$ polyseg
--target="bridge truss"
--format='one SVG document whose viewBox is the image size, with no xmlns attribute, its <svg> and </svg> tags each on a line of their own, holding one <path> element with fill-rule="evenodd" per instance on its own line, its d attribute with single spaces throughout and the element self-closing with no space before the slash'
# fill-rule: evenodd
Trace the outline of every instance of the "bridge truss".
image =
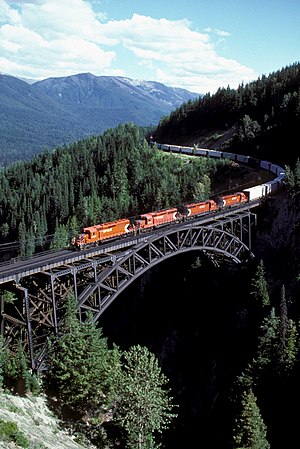
<svg viewBox="0 0 300 449">
<path fill-rule="evenodd" d="M 79 260 L 74 256 L 74 261 L 65 263 L 22 277 L 11 286 L 18 297 L 17 301 L 5 302 L 2 298 L 1 311 L 1 332 L 9 346 L 21 340 L 25 349 L 29 352 L 32 368 L 38 370 L 43 369 L 47 339 L 52 336 L 58 337 L 67 297 L 72 293 L 75 297 L 80 317 L 83 321 L 87 312 L 91 312 L 95 323 L 105 310 L 117 297 L 121 292 L 140 276 L 157 264 L 178 254 L 193 250 L 204 252 L 217 265 L 225 258 L 235 263 L 245 262 L 254 255 L 251 251 L 251 227 L 256 224 L 256 215 L 248 210 L 242 210 L 202 224 L 198 221 L 163 228 L 148 236 L 143 235 L 133 245 L 121 250 L 113 251 L 87 254 Z"/>
</svg>

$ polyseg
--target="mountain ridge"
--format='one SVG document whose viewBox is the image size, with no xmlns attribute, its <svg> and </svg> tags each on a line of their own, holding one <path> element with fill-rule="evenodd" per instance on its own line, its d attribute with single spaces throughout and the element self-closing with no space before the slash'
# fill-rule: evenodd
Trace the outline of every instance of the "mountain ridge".
<svg viewBox="0 0 300 449">
<path fill-rule="evenodd" d="M 153 81 L 136 80 L 124 77 L 106 76 L 95 76 L 88 72 L 64 77 L 49 78 L 31 83 L 7 74 L 0 74 L 0 165 L 5 166 L 20 160 L 30 160 L 34 155 L 47 149 L 53 149 L 59 146 L 68 144 L 94 134 L 100 134 L 108 128 L 113 128 L 122 123 L 131 122 L 139 126 L 155 126 L 163 116 L 167 115 L 182 104 L 200 96 L 184 89 L 169 87 Z"/>
</svg>

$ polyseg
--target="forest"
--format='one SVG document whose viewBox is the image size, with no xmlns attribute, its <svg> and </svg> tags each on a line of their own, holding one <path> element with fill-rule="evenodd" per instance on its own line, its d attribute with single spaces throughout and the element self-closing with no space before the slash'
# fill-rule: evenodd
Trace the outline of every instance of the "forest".
<svg viewBox="0 0 300 449">
<path fill-rule="evenodd" d="M 220 90 L 214 95 L 184 105 L 162 121 L 156 130 L 143 129 L 129 123 L 95 136 L 35 157 L 31 162 L 17 163 L 0 172 L 0 235 L 3 260 L 14 252 L 26 257 L 49 247 L 54 250 L 68 245 L 71 237 L 83 226 L 170 206 L 194 199 L 204 199 L 210 196 L 215 177 L 220 183 L 228 174 L 229 162 L 200 158 L 192 161 L 161 153 L 149 147 L 146 138 L 150 131 L 157 141 L 177 143 L 186 136 L 191 139 L 223 133 L 230 128 L 233 132 L 220 146 L 282 164 L 286 170 L 285 187 L 279 195 L 265 202 L 259 210 L 254 246 L 255 259 L 246 266 L 222 265 L 215 267 L 204 254 L 188 255 L 151 272 L 122 296 L 119 303 L 110 307 L 98 328 L 89 318 L 81 323 L 77 315 L 73 297 L 66 304 L 61 338 L 48 348 L 52 369 L 40 378 L 28 370 L 28 362 L 21 346 L 13 353 L 0 340 L 0 389 L 21 394 L 40 394 L 41 388 L 50 398 L 57 396 L 56 411 L 67 427 L 76 431 L 76 438 L 87 446 L 108 449 L 122 447 L 129 449 L 183 449 L 198 444 L 209 448 L 240 449 L 278 449 L 296 446 L 298 438 L 296 409 L 300 398 L 299 380 L 300 360 L 300 309 L 297 301 L 300 291 L 300 164 L 297 151 L 297 127 L 299 123 L 299 65 L 295 64 L 255 83 L 241 87 L 236 91 Z M 9 292 L 1 290 L 2 301 L 14 301 Z M 284 139 L 284 152 L 280 146 Z"/>
<path fill-rule="evenodd" d="M 193 139 L 206 147 L 214 144 L 220 149 L 229 151 L 234 149 L 241 154 L 249 154 L 256 157 L 284 165 L 289 164 L 294 164 L 299 156 L 299 147 L 295 134 L 300 124 L 300 63 L 298 62 L 245 85 L 241 84 L 237 89 L 225 88 L 219 88 L 215 94 L 208 93 L 204 97 L 187 102 L 167 116 L 162 118 L 154 134 L 154 139 L 158 142 L 164 143 L 183 144 Z M 223 141 L 222 137 L 227 134 L 230 136 Z"/>
<path fill-rule="evenodd" d="M 0 242 L 5 253 L 8 257 L 9 242 L 13 242 L 11 248 L 16 250 L 16 255 L 29 256 L 40 250 L 51 248 L 67 247 L 70 243 L 73 235 L 78 234 L 82 227 L 113 220 L 175 205 L 194 199 L 208 198 L 210 191 L 210 179 L 217 171 L 221 172 L 228 162 L 218 162 L 200 158 L 189 162 L 173 157 L 168 157 L 149 147 L 144 135 L 146 131 L 129 123 L 105 132 L 103 135 L 85 139 L 63 148 L 37 156 L 30 162 L 17 163 L 1 171 L 0 176 Z"/>
</svg>

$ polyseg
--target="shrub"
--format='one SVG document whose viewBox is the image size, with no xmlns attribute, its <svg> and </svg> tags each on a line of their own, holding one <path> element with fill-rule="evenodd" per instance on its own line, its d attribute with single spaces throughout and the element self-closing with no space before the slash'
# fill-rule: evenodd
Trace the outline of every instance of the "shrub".
<svg viewBox="0 0 300 449">
<path fill-rule="evenodd" d="M 9 442 L 13 442 L 25 449 L 29 449 L 29 441 L 26 437 L 23 432 L 20 431 L 16 423 L 11 421 L 5 421 L 1 419 L 0 420 L 0 439 L 3 441 Z"/>
</svg>

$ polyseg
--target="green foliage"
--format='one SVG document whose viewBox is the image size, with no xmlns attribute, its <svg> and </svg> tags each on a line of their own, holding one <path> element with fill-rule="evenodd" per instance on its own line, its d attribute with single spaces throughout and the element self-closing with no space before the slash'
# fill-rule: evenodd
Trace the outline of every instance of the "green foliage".
<svg viewBox="0 0 300 449">
<path fill-rule="evenodd" d="M 249 115 L 245 115 L 242 119 L 238 130 L 239 139 L 240 139 L 242 143 L 244 141 L 249 142 L 259 135 L 261 128 L 257 121 L 250 118 Z"/>
<path fill-rule="evenodd" d="M 264 307 L 270 305 L 270 300 L 269 298 L 267 282 L 265 276 L 265 269 L 264 265 L 263 260 L 260 260 L 254 279 L 253 279 L 251 284 L 252 290 L 250 294 L 254 297 L 256 303 Z"/>
<path fill-rule="evenodd" d="M 35 395 L 40 392 L 40 386 L 39 381 L 36 375 L 30 372 L 26 355 L 23 347 L 21 342 L 19 341 L 15 352 L 5 348 L 4 350 L 3 383 L 5 387 L 12 389 L 17 393 L 21 395 L 25 395 L 30 392 Z"/>
<path fill-rule="evenodd" d="M 167 386 L 168 379 L 163 374 L 154 355 L 146 348 L 138 345 L 131 348 L 124 353 L 124 364 L 118 384 L 118 401 L 116 419 L 127 432 L 128 436 L 128 443 L 127 447 L 133 449 L 151 449 L 153 446 L 155 432 L 161 433 L 163 429 L 166 429 L 176 415 L 172 411 L 174 407 Z"/>
<path fill-rule="evenodd" d="M 239 412 L 235 420 L 235 423 L 233 435 L 233 447 L 237 449 L 269 449 L 270 445 L 267 439 L 267 429 L 262 417 L 256 398 L 251 388 L 249 391 L 244 391 L 241 398 L 241 403 Z"/>
<path fill-rule="evenodd" d="M 276 308 L 272 307 L 269 315 L 263 321 L 260 329 L 261 333 L 258 340 L 258 345 L 256 363 L 257 369 L 259 370 L 265 367 L 272 361 L 274 362 L 277 358 L 278 348 L 278 335 L 280 319 L 276 315 L 275 309 Z"/>
<path fill-rule="evenodd" d="M 90 315 L 85 322 L 81 323 L 78 316 L 74 298 L 70 296 L 67 301 L 65 315 L 61 330 L 62 334 L 53 348 L 50 354 L 49 359 L 52 365 L 51 378 L 55 383 L 60 400 L 66 405 L 76 410 L 82 414 L 87 411 L 92 416 L 94 410 L 105 412 L 111 405 L 114 388 L 114 379 L 118 372 L 120 364 L 117 347 L 109 351 L 106 339 L 102 337 L 102 333 L 93 322 Z"/>
<path fill-rule="evenodd" d="M 2 294 L 1 295 L 2 300 L 6 303 L 13 303 L 17 298 L 15 294 L 14 293 L 7 290 L 3 290 Z"/>
<path fill-rule="evenodd" d="M 20 431 L 16 423 L 11 421 L 5 421 L 1 419 L 0 420 L 0 440 L 6 442 L 13 442 L 18 446 L 23 447 L 21 448 L 27 449 L 29 448 L 30 442 L 22 431 Z"/>
<path fill-rule="evenodd" d="M 145 348 L 138 346 L 130 349 L 122 355 L 117 347 L 108 348 L 107 341 L 93 322 L 92 315 L 88 314 L 85 321 L 80 322 L 77 312 L 74 298 L 71 295 L 68 299 L 60 337 L 50 352 L 49 361 L 52 367 L 50 376 L 55 385 L 59 400 L 64 404 L 78 412 L 80 416 L 87 415 L 89 422 L 89 432 L 95 441 L 105 441 L 105 436 L 99 426 L 109 416 L 115 424 L 125 430 L 127 435 L 126 439 L 128 448 L 154 449 L 154 432 L 160 433 L 167 428 L 171 421 L 176 416 L 172 411 L 173 407 L 167 384 L 167 379 L 162 373 L 154 356 Z"/>
<path fill-rule="evenodd" d="M 298 334 L 296 326 L 293 320 L 289 319 L 286 299 L 285 292 L 285 286 L 283 285 L 281 289 L 280 314 L 279 331 L 278 354 L 278 360 L 279 366 L 281 371 L 286 372 L 291 370 L 295 363 L 298 350 Z"/>
<path fill-rule="evenodd" d="M 66 226 L 65 225 L 61 225 L 57 223 L 57 224 L 53 238 L 50 245 L 50 249 L 57 249 L 61 248 L 68 247 L 70 243 L 70 239 L 69 232 Z"/>
<path fill-rule="evenodd" d="M 128 216 L 132 216 L 149 211 L 172 206 L 196 199 L 206 199 L 210 194 L 210 176 L 216 173 L 218 165 L 224 163 L 202 158 L 183 160 L 173 155 L 165 154 L 148 146 L 143 133 L 139 128 L 131 124 L 125 124 L 113 130 L 108 130 L 101 136 L 95 136 L 54 151 L 37 156 L 31 163 L 18 163 L 0 172 L 0 243 L 19 240 L 20 252 L 21 256 L 30 256 L 37 250 L 52 248 L 56 249 L 68 246 L 73 236 L 83 227 Z"/>
<path fill-rule="evenodd" d="M 285 179 L 287 188 L 290 196 L 293 197 L 299 195 L 300 191 L 300 159 L 298 158 L 295 165 L 294 169 L 288 166 L 285 166 Z"/>
</svg>

